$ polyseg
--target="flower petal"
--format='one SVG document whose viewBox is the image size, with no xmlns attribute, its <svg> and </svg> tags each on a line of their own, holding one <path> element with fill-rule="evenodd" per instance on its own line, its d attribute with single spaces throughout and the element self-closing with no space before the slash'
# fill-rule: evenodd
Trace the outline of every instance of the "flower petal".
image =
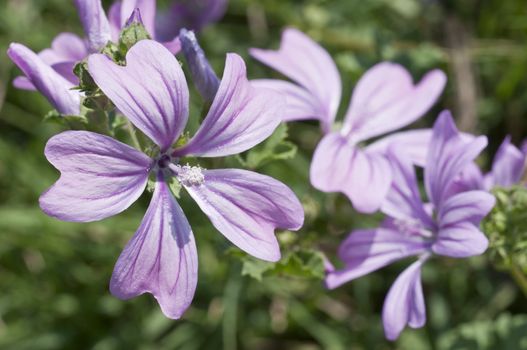
<svg viewBox="0 0 527 350">
<path fill-rule="evenodd" d="M 274 233 L 275 228 L 297 230 L 303 225 L 304 215 L 302 206 L 293 192 L 282 183 L 272 178 L 249 171 L 236 169 L 225 169 L 223 170 L 204 170 L 204 183 L 198 186 L 184 185 L 188 192 L 219 231 L 234 244 L 246 252 L 260 259 L 270 261 L 278 261 L 280 257 L 280 249 Z"/>
<path fill-rule="evenodd" d="M 339 257 L 345 263 L 345 267 L 341 270 L 330 271 L 326 277 L 326 286 L 331 289 L 336 288 L 345 283 L 368 274 L 401 259 L 426 252 L 430 244 L 420 236 L 401 233 L 391 229 L 377 228 L 379 229 L 357 230 L 353 231 L 339 247 Z"/>
<path fill-rule="evenodd" d="M 139 9 L 144 27 L 148 32 L 152 38 L 156 38 L 155 27 L 156 5 L 156 0 L 122 0 L 120 10 L 121 29 L 125 26 L 126 22 L 130 17 L 136 8 Z"/>
<path fill-rule="evenodd" d="M 80 19 L 89 42 L 89 47 L 91 52 L 97 52 L 105 46 L 111 39 L 110 26 L 102 5 L 101 0 L 75 0 L 75 4 L 78 10 Z"/>
<path fill-rule="evenodd" d="M 165 182 L 158 178 L 151 202 L 139 228 L 122 252 L 115 266 L 110 285 L 110 290 L 112 294 L 121 299 L 129 299 L 144 293 L 152 293 L 157 300 L 163 313 L 169 318 L 178 319 L 190 305 L 196 289 L 198 274 L 198 260 L 194 237 L 190 226 L 181 208 L 174 198 Z"/>
<path fill-rule="evenodd" d="M 64 221 L 85 222 L 100 220 L 121 212 L 127 208 L 142 194 L 147 183 L 151 162 L 150 158 L 138 151 L 109 137 L 86 131 L 66 131 L 51 138 L 46 145 L 45 154 L 47 158 L 61 173 L 60 179 L 40 197 L 40 206 L 45 213 Z"/>
<path fill-rule="evenodd" d="M 388 192 L 391 182 L 391 167 L 384 155 L 362 151 L 347 140 L 340 133 L 332 133 L 325 136 L 318 145 L 311 164 L 310 175 L 311 182 L 314 187 L 325 192 L 341 192 L 347 195 L 356 210 L 363 213 L 372 213 L 379 209 Z"/>
<path fill-rule="evenodd" d="M 460 135 L 456 127 L 450 112 L 444 111 L 439 116 L 434 125 L 433 134 L 429 149 L 425 171 L 425 186 L 428 197 L 437 209 L 441 208 L 441 205 L 451 192 L 450 187 L 460 173 L 469 166 L 472 162 L 487 145 L 487 138 L 483 136 L 478 137 L 467 143 Z"/>
<path fill-rule="evenodd" d="M 426 74 L 419 83 L 414 86 L 410 74 L 400 65 L 388 62 L 384 62 L 376 65 L 366 72 L 357 84 L 354 90 L 350 105 L 346 115 L 343 127 L 343 133 L 353 134 L 354 139 L 362 141 L 403 127 L 418 119 L 431 108 L 443 90 L 446 83 L 446 76 L 441 70 L 434 70 Z"/>
<path fill-rule="evenodd" d="M 73 84 L 60 75 L 48 65 L 37 55 L 25 46 L 16 43 L 12 43 L 7 52 L 12 61 L 23 71 L 25 75 L 37 90 L 48 99 L 48 100 L 61 114 L 68 115 L 78 115 L 80 112 L 80 95 L 78 91 L 72 90 Z"/>
<path fill-rule="evenodd" d="M 525 154 L 512 144 L 510 136 L 507 136 L 499 148 L 494 158 L 491 174 L 492 182 L 492 186 L 498 186 L 507 187 L 516 184 L 520 181 L 525 169 L 525 164 L 526 158 Z"/>
<path fill-rule="evenodd" d="M 283 117 L 283 121 L 290 121 L 312 119 L 317 119 L 324 113 L 318 108 L 320 107 L 317 102 L 313 100 L 311 93 L 300 86 L 283 80 L 267 79 L 259 79 L 250 81 L 252 85 L 258 88 L 264 88 L 273 90 L 284 96 L 286 100 L 285 111 L 282 113 Z"/>
<path fill-rule="evenodd" d="M 420 195 L 417 179 L 413 165 L 410 158 L 405 155 L 404 150 L 399 149 L 397 144 L 389 148 L 387 156 L 392 167 L 392 184 L 387 196 L 380 210 L 392 218 L 409 221 L 418 221 L 425 227 L 431 228 L 435 226 L 431 218 L 426 211 Z"/>
<path fill-rule="evenodd" d="M 311 94 L 311 103 L 317 106 L 316 110 L 321 113 L 314 117 L 320 120 L 325 130 L 329 131 L 333 122 L 340 103 L 341 93 L 341 82 L 338 70 L 333 60 L 326 50 L 309 37 L 297 29 L 289 28 L 283 32 L 280 47 L 277 51 L 271 50 L 251 49 L 250 54 L 256 59 L 283 74 L 300 85 Z"/>
<path fill-rule="evenodd" d="M 482 219 L 491 211 L 495 204 L 495 197 L 488 192 L 475 190 L 456 194 L 448 198 L 443 204 L 438 213 L 438 221 L 441 229 L 458 223 L 467 221 L 475 225 L 479 225 Z"/>
<path fill-rule="evenodd" d="M 216 157 L 236 154 L 249 149 L 262 141 L 272 134 L 280 122 L 280 116 L 283 111 L 285 102 L 278 93 L 270 90 L 253 88 L 247 79 L 245 63 L 241 57 L 232 53 L 227 55 L 226 63 L 223 77 L 211 107 L 201 126 L 189 143 L 175 151 L 174 155 L 180 156 L 187 155 L 207 157 Z"/>
<path fill-rule="evenodd" d="M 142 40 L 133 46 L 129 51 L 126 57 L 127 65 L 123 67 L 116 64 L 104 55 L 98 54 L 90 56 L 88 60 L 89 71 L 97 84 L 123 114 L 138 128 L 154 141 L 164 152 L 174 143 L 185 127 L 188 117 L 189 93 L 184 74 L 176 58 L 165 48 L 160 44 L 151 40 Z"/>
<path fill-rule="evenodd" d="M 432 247 L 432 249 L 435 254 L 458 258 L 462 258 L 479 255 L 485 252 L 488 246 L 488 240 L 484 233 L 479 230 L 479 228 L 469 221 L 460 221 L 440 229 L 437 236 L 437 240 Z"/>
<path fill-rule="evenodd" d="M 398 277 L 390 289 L 384 303 L 383 310 L 383 320 L 385 335 L 388 340 L 396 340 L 407 324 L 413 328 L 419 328 L 425 325 L 426 319 L 426 310 L 422 288 L 420 274 L 424 259 L 420 259 L 412 264 L 402 273 Z"/>
<path fill-rule="evenodd" d="M 82 61 L 88 54 L 88 50 L 85 41 L 77 35 L 72 33 L 64 32 L 56 36 L 52 42 L 51 49 L 59 60 L 52 62 L 45 62 L 49 64 L 53 64 L 63 62 L 77 62 Z"/>
</svg>

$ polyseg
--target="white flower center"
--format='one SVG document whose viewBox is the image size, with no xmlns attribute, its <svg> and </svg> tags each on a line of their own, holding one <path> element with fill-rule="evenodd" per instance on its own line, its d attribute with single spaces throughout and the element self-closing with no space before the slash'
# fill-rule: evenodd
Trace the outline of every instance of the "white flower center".
<svg viewBox="0 0 527 350">
<path fill-rule="evenodd" d="M 194 166 L 186 165 L 182 166 L 178 164 L 173 166 L 173 169 L 177 178 L 179 182 L 185 186 L 199 186 L 203 184 L 205 180 L 205 177 L 202 171 L 204 169 L 199 166 Z"/>
</svg>

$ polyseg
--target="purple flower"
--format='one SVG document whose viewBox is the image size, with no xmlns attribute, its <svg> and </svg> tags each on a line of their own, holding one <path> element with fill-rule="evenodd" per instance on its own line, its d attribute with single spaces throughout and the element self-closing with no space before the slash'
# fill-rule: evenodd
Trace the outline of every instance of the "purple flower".
<svg viewBox="0 0 527 350">
<path fill-rule="evenodd" d="M 438 70 L 434 70 L 425 75 L 419 83 L 414 86 L 411 75 L 400 65 L 388 62 L 377 64 L 366 72 L 356 85 L 341 130 L 336 132 L 331 131 L 341 97 L 341 83 L 337 67 L 327 52 L 310 38 L 296 29 L 286 29 L 283 35 L 280 49 L 276 51 L 252 49 L 250 54 L 260 61 L 290 78 L 294 83 L 281 80 L 257 80 L 252 83 L 256 86 L 272 88 L 286 96 L 287 106 L 284 121 L 312 119 L 319 120 L 325 135 L 317 147 L 311 164 L 310 177 L 313 187 L 326 192 L 341 192 L 348 196 L 357 211 L 370 213 L 379 209 L 390 187 L 391 179 L 391 169 L 384 153 L 376 150 L 375 144 L 365 148 L 359 147 L 360 143 L 393 131 L 408 125 L 416 120 L 429 110 L 443 90 L 446 80 L 444 73 Z M 414 148 L 424 138 L 420 136 L 423 131 L 413 131 L 409 134 L 396 134 L 390 137 L 406 140 L 406 148 Z M 379 142 L 390 143 L 394 140 L 390 139 Z"/>
<path fill-rule="evenodd" d="M 219 157 L 243 152 L 267 138 L 279 124 L 279 114 L 283 105 L 282 99 L 275 92 L 252 87 L 247 80 L 244 62 L 237 54 L 228 54 L 222 81 L 207 116 L 193 138 L 184 147 L 172 148 L 185 127 L 188 118 L 189 98 L 187 83 L 178 61 L 165 47 L 155 41 L 143 40 L 132 47 L 126 57 L 127 66 L 119 66 L 102 54 L 94 54 L 88 58 L 88 68 L 96 83 L 126 117 L 158 146 L 159 153 L 151 158 L 136 149 L 105 136 L 85 131 L 68 131 L 51 138 L 46 147 L 45 156 L 61 173 L 61 178 L 40 198 L 40 205 L 47 214 L 62 220 L 84 222 L 100 220 L 124 211 L 139 197 L 146 187 L 149 176 L 155 176 L 155 188 L 150 205 L 137 232 L 124 249 L 116 264 L 109 288 L 116 297 L 127 299 L 147 292 L 153 294 L 158 301 L 164 314 L 171 318 L 179 318 L 189 305 L 193 297 L 197 281 L 197 254 L 192 231 L 184 214 L 169 189 L 167 181 L 174 177 L 187 191 L 219 231 L 228 239 L 247 253 L 264 260 L 277 261 L 280 257 L 279 245 L 274 234 L 275 227 L 296 230 L 303 225 L 303 209 L 293 192 L 278 180 L 249 171 L 236 169 L 208 170 L 200 167 L 179 164 L 180 157 Z"/>
<path fill-rule="evenodd" d="M 145 27 L 153 37 L 157 38 L 155 31 L 156 0 L 126 0 L 115 2 L 110 9 L 108 19 L 105 13 L 100 0 L 75 0 L 75 4 L 78 10 L 80 19 L 86 36 L 85 40 L 72 33 L 60 33 L 53 41 L 51 47 L 38 53 L 40 61 L 52 67 L 55 71 L 73 84 L 78 86 L 78 78 L 73 74 L 73 69 L 76 64 L 86 58 L 88 54 L 98 52 L 110 41 L 117 42 L 122 29 L 127 25 L 127 21 L 132 18 L 137 19 L 138 15 Z M 29 76 L 25 71 L 26 77 L 17 77 L 14 82 L 15 87 L 28 90 L 38 90 L 44 94 L 40 89 L 43 85 L 50 89 L 46 79 L 34 82 L 41 77 Z M 180 44 L 177 35 L 162 43 L 174 53 L 180 52 Z M 20 67 L 19 62 L 14 62 Z"/>
<path fill-rule="evenodd" d="M 167 40 L 167 39 L 178 35 L 180 30 L 184 28 L 196 31 L 201 31 L 207 25 L 220 19 L 224 15 L 227 8 L 228 0 L 175 0 L 167 12 L 160 14 L 157 23 L 156 29 L 160 38 Z"/>
<path fill-rule="evenodd" d="M 212 102 L 218 89 L 220 82 L 217 76 L 212 68 L 199 44 L 193 31 L 189 31 L 185 29 L 181 29 L 179 36 L 183 53 L 188 64 L 194 85 L 205 101 Z"/>
<path fill-rule="evenodd" d="M 520 182 L 525 172 L 527 154 L 527 150 L 524 144 L 521 150 L 512 144 L 510 136 L 507 136 L 500 146 L 493 160 L 491 172 L 485 175 L 482 181 L 485 189 L 489 190 L 496 186 L 505 187 L 509 187 Z M 477 179 L 477 172 L 475 176 Z"/>
<path fill-rule="evenodd" d="M 425 189 L 430 203 L 424 204 L 420 197 L 419 186 L 412 163 L 405 157 L 401 157 L 401 153 L 396 144 L 389 148 L 387 156 L 392 166 L 393 184 L 381 209 L 387 216 L 385 221 L 378 229 L 357 230 L 351 233 L 339 248 L 339 255 L 345 264 L 344 269 L 329 271 L 326 280 L 328 288 L 334 288 L 385 266 L 395 261 L 412 256 L 419 256 L 418 260 L 411 265 L 400 275 L 392 286 L 386 298 L 383 309 L 383 321 L 386 338 L 395 340 L 407 324 L 414 328 L 423 326 L 426 319 L 425 307 L 420 277 L 421 266 L 432 254 L 459 258 L 482 254 L 488 246 L 488 240 L 479 229 L 480 220 L 494 207 L 495 198 L 486 191 L 474 191 L 458 192 L 453 189 L 454 181 L 457 175 L 473 161 L 486 145 L 486 137 L 480 136 L 467 143 L 457 130 L 449 112 L 442 112 L 435 124 L 424 172 Z"/>
<path fill-rule="evenodd" d="M 28 48 L 18 43 L 12 43 L 9 47 L 7 54 L 16 65 L 23 71 L 27 78 L 15 80 L 16 84 L 26 84 L 39 90 L 48 100 L 59 113 L 66 115 L 78 115 L 80 112 L 80 95 L 78 91 L 72 89 L 75 85 L 61 75 L 41 58 Z"/>
</svg>

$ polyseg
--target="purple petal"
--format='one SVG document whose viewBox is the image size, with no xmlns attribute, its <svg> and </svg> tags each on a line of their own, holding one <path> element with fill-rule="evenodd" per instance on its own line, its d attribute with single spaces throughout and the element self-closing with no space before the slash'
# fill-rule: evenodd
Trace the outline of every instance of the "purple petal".
<svg viewBox="0 0 527 350">
<path fill-rule="evenodd" d="M 491 186 L 498 186 L 507 187 L 519 183 L 524 173 L 525 167 L 525 161 L 526 157 L 524 153 L 522 152 L 510 142 L 511 138 L 507 136 L 499 148 L 494 158 L 491 174 L 492 182 Z"/>
<path fill-rule="evenodd" d="M 196 289 L 198 274 L 198 264 L 197 253 L 193 234 L 188 222 L 181 208 L 172 195 L 166 183 L 158 179 L 151 202 L 139 228 L 122 252 L 115 266 L 110 285 L 110 290 L 112 294 L 121 299 L 129 299 L 144 293 L 152 293 L 157 300 L 163 313 L 169 318 L 178 319 L 190 305 Z"/>
<path fill-rule="evenodd" d="M 176 37 L 170 41 L 161 42 L 165 48 L 166 48 L 174 55 L 178 54 L 181 50 L 181 42 L 179 38 L 180 37 Z"/>
<path fill-rule="evenodd" d="M 89 42 L 89 47 L 91 52 L 97 52 L 105 46 L 111 39 L 110 26 L 102 5 L 101 0 L 75 0 L 75 4 L 78 10 L 80 19 Z"/>
<path fill-rule="evenodd" d="M 102 54 L 91 55 L 88 60 L 89 70 L 94 80 L 101 89 L 124 115 L 139 129 L 149 137 L 160 147 L 162 151 L 166 151 L 177 139 L 185 127 L 188 117 L 189 92 L 183 72 L 176 58 L 165 48 L 160 44 L 151 40 L 142 40 L 133 46 L 129 51 L 126 57 L 127 66 L 123 67 L 118 65 Z"/>
<path fill-rule="evenodd" d="M 23 76 L 19 76 L 14 78 L 13 82 L 13 86 L 18 89 L 26 90 L 31 91 L 36 91 L 35 87 L 27 77 Z"/>
<path fill-rule="evenodd" d="M 379 209 L 388 192 L 391 182 L 391 171 L 390 164 L 382 154 L 364 152 L 352 144 L 339 133 L 332 133 L 325 136 L 318 145 L 311 164 L 310 175 L 311 182 L 314 187 L 325 192 L 341 192 L 347 195 L 356 210 L 363 213 L 372 213 Z"/>
<path fill-rule="evenodd" d="M 190 72 L 191 72 L 194 84 L 205 101 L 212 102 L 219 87 L 220 82 L 214 71 L 210 65 L 206 57 L 204 52 L 199 45 L 194 32 L 181 29 L 179 36 L 185 58 L 189 66 Z"/>
<path fill-rule="evenodd" d="M 436 208 L 441 208 L 441 204 L 447 197 L 451 193 L 450 188 L 453 182 L 460 173 L 469 166 L 472 162 L 487 145 L 487 140 L 485 136 L 481 136 L 468 143 L 464 141 L 456 127 L 450 112 L 444 111 L 439 116 L 434 125 L 433 134 L 429 149 L 425 171 L 425 183 L 426 191 L 430 200 Z"/>
<path fill-rule="evenodd" d="M 388 135 L 372 143 L 364 148 L 369 152 L 373 152 L 386 154 L 391 145 L 396 145 L 398 150 L 404 152 L 405 156 L 409 158 L 413 164 L 423 167 L 426 163 L 426 158 L 428 151 L 428 149 L 432 135 L 432 129 L 416 129 L 414 130 L 404 131 Z"/>
<path fill-rule="evenodd" d="M 121 212 L 130 206 L 141 194 L 146 186 L 151 162 L 150 158 L 129 146 L 119 142 L 109 137 L 86 131 L 66 131 L 51 138 L 46 145 L 45 154 L 50 163 L 62 173 L 60 179 L 40 197 L 40 206 L 45 213 L 64 221 L 85 222 L 100 220 Z"/>
<path fill-rule="evenodd" d="M 423 327 L 426 321 L 426 310 L 422 288 L 420 275 L 422 266 L 424 261 L 421 259 L 412 264 L 402 273 L 398 277 L 390 289 L 384 303 L 383 310 L 383 323 L 386 338 L 393 341 L 397 339 L 407 324 L 413 328 L 418 328 Z"/>
<path fill-rule="evenodd" d="M 112 40 L 114 42 L 118 42 L 119 40 L 120 35 L 121 31 L 121 2 L 119 1 L 115 1 L 111 6 L 108 12 L 108 17 L 110 28 Z"/>
<path fill-rule="evenodd" d="M 75 34 L 66 32 L 60 34 L 56 36 L 51 45 L 51 49 L 56 56 L 57 60 L 53 62 L 46 61 L 49 65 L 62 62 L 78 62 L 83 60 L 88 54 L 88 49 L 84 40 Z"/>
<path fill-rule="evenodd" d="M 251 49 L 250 54 L 256 59 L 283 74 L 300 85 L 311 94 L 311 104 L 316 104 L 316 110 L 321 112 L 315 117 L 320 120 L 325 131 L 329 131 L 334 120 L 341 99 L 341 82 L 338 70 L 330 55 L 324 49 L 308 36 L 296 29 L 288 28 L 283 32 L 279 50 L 275 51 L 271 50 Z"/>
<path fill-rule="evenodd" d="M 430 245 L 426 240 L 417 235 L 405 234 L 392 230 L 377 228 L 379 229 L 359 230 L 352 232 L 339 248 L 339 257 L 345 263 L 345 267 L 341 270 L 331 271 L 326 275 L 326 286 L 331 289 L 336 288 L 345 283 L 368 274 L 401 259 L 426 252 Z"/>
<path fill-rule="evenodd" d="M 120 9 L 121 29 L 125 26 L 126 22 L 130 17 L 133 13 L 135 9 L 139 9 L 141 16 L 143 25 L 148 32 L 152 38 L 155 38 L 155 27 L 156 5 L 156 0 L 122 0 Z"/>
<path fill-rule="evenodd" d="M 384 62 L 376 65 L 366 72 L 357 84 L 354 90 L 350 105 L 346 115 L 343 127 L 343 132 L 352 135 L 357 140 L 365 140 L 403 127 L 418 119 L 430 109 L 442 92 L 446 83 L 446 76 L 441 70 L 434 70 L 425 75 L 419 83 L 414 86 L 410 74 L 400 65 L 388 62 Z"/>
<path fill-rule="evenodd" d="M 200 128 L 188 144 L 177 150 L 174 154 L 178 156 L 189 155 L 207 157 L 216 157 L 236 154 L 251 148 L 271 135 L 281 121 L 280 115 L 283 111 L 284 101 L 275 91 L 253 88 L 247 79 L 245 64 L 241 57 L 231 53 L 227 57 L 224 73 L 218 91 L 210 109 Z"/>
<path fill-rule="evenodd" d="M 381 208 L 382 212 L 394 218 L 402 220 L 418 221 L 424 226 L 430 228 L 434 227 L 432 219 L 427 213 L 422 202 L 414 168 L 410 158 L 405 156 L 404 151 L 400 149 L 396 146 L 389 149 L 387 156 L 392 166 L 392 186 Z"/>
<path fill-rule="evenodd" d="M 184 28 L 196 31 L 200 31 L 208 24 L 219 20 L 224 14 L 227 8 L 228 0 L 179 0 L 174 2 L 167 12 L 161 14 L 156 23 L 156 31 L 158 35 L 158 39 L 166 40 L 170 40 L 179 34 L 180 29 Z"/>
<path fill-rule="evenodd" d="M 462 222 L 467 221 L 475 225 L 479 225 L 482 219 L 491 211 L 495 204 L 495 197 L 490 193 L 483 191 L 470 191 L 457 194 L 447 199 L 443 204 L 438 213 L 438 221 L 441 229 Z"/>
<path fill-rule="evenodd" d="M 432 249 L 435 254 L 457 258 L 462 258 L 479 255 L 485 252 L 488 246 L 488 240 L 484 233 L 479 230 L 474 224 L 468 221 L 462 221 L 447 226 L 441 229 L 438 234 L 437 240 L 432 247 Z"/>
<path fill-rule="evenodd" d="M 272 178 L 245 170 L 231 169 L 223 170 L 203 170 L 204 182 L 200 185 L 189 185 L 184 179 L 180 179 L 191 196 L 210 219 L 216 229 L 234 244 L 246 252 L 260 259 L 277 262 L 280 258 L 280 249 L 274 233 L 275 228 L 297 230 L 302 226 L 304 218 L 303 208 L 294 193 L 282 183 Z"/>
<path fill-rule="evenodd" d="M 478 166 L 474 163 L 470 163 L 462 172 L 458 174 L 449 186 L 448 192 L 445 194 L 445 198 L 458 193 L 476 190 L 485 190 L 485 178 L 482 173 Z"/>
<path fill-rule="evenodd" d="M 43 62 L 41 58 L 25 46 L 16 43 L 12 43 L 7 52 L 12 61 L 20 68 L 29 80 L 41 94 L 45 96 L 48 100 L 61 114 L 68 115 L 78 115 L 80 112 L 80 95 L 78 91 L 72 90 L 73 84 L 61 76 L 48 65 Z"/>
<path fill-rule="evenodd" d="M 260 88 L 264 88 L 274 90 L 286 98 L 286 104 L 282 120 L 285 121 L 290 121 L 312 119 L 318 119 L 318 116 L 322 115 L 324 112 L 319 109 L 319 105 L 312 97 L 311 93 L 307 90 L 298 85 L 283 80 L 265 79 L 260 79 L 256 80 L 251 80 L 251 84 L 255 87 Z"/>
</svg>

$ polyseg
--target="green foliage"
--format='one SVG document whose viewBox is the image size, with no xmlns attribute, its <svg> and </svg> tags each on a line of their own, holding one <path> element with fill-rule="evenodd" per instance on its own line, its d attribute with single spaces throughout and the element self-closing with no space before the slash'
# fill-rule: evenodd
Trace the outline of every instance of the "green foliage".
<svg viewBox="0 0 527 350">
<path fill-rule="evenodd" d="M 274 263 L 264 261 L 248 256 L 242 258 L 243 265 L 241 274 L 252 277 L 260 282 L 265 277 L 286 277 L 303 278 L 321 280 L 324 278 L 324 257 L 322 253 L 311 250 L 301 250 L 297 251 L 289 252 L 279 261 Z"/>
<path fill-rule="evenodd" d="M 527 273 L 527 189 L 523 186 L 515 186 L 510 188 L 498 188 L 493 191 L 496 198 L 496 205 L 490 214 L 485 220 L 483 224 L 483 231 L 488 235 L 490 242 L 488 254 L 494 264 L 503 269 L 511 270 L 513 266 L 517 266 L 525 273 Z"/>
<path fill-rule="evenodd" d="M 527 315 L 519 315 L 513 316 L 509 314 L 502 314 L 496 320 L 480 321 L 476 321 L 464 324 L 448 332 L 440 338 L 438 350 L 493 350 L 497 349 L 510 350 L 523 350 L 527 349 Z"/>
<path fill-rule="evenodd" d="M 297 151 L 297 146 L 291 142 L 287 141 L 288 133 L 287 124 L 281 123 L 271 136 L 259 145 L 246 152 L 245 157 L 239 156 L 238 159 L 243 166 L 252 169 L 256 169 L 264 165 L 269 162 L 277 160 L 287 160 L 293 158 Z"/>
<path fill-rule="evenodd" d="M 125 53 L 134 45 L 141 40 L 147 39 L 151 39 L 150 35 L 142 24 L 137 22 L 133 22 L 122 30 L 119 40 L 119 48 L 121 53 Z"/>
</svg>

